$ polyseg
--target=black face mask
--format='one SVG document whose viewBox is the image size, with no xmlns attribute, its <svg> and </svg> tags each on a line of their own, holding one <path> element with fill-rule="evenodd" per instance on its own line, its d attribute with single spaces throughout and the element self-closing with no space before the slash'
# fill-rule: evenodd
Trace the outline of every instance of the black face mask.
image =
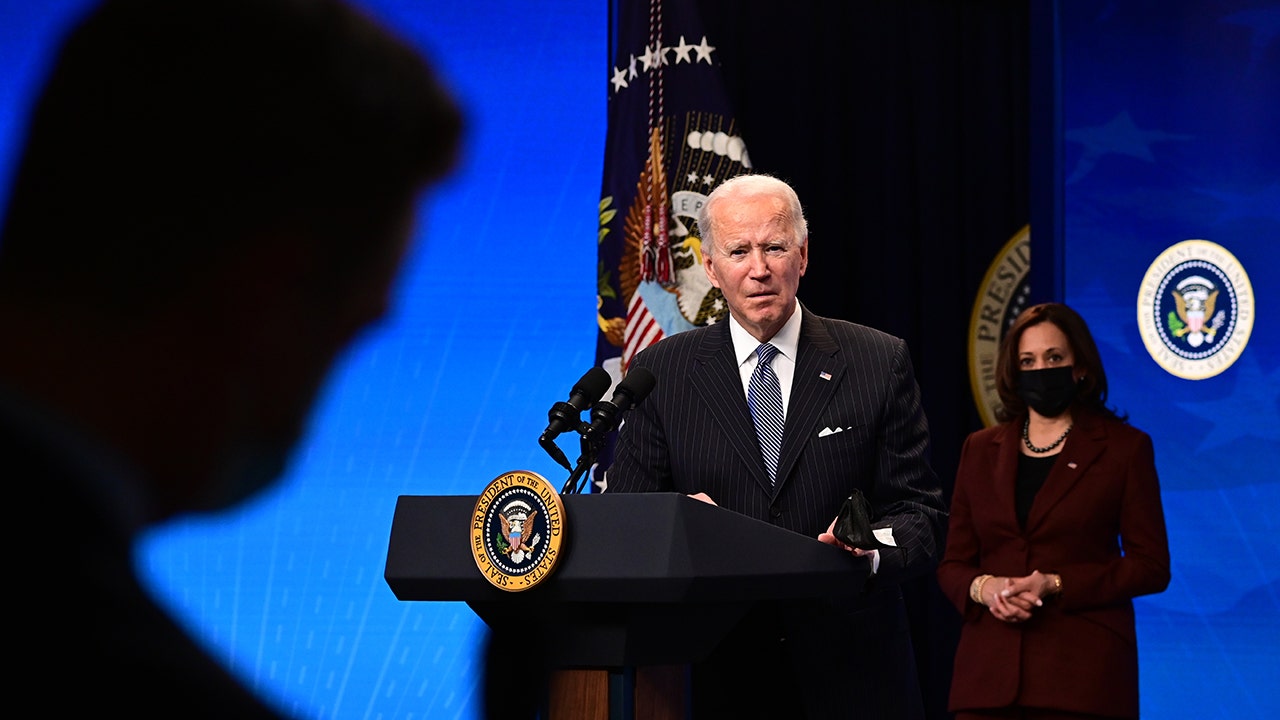
<svg viewBox="0 0 1280 720">
<path fill-rule="evenodd" d="M 1075 397 L 1077 386 L 1071 366 L 1058 367 L 1033 370 L 1021 370 L 1017 378 L 1017 394 L 1027 405 L 1041 415 L 1050 418 L 1059 416 L 1066 411 Z"/>
</svg>

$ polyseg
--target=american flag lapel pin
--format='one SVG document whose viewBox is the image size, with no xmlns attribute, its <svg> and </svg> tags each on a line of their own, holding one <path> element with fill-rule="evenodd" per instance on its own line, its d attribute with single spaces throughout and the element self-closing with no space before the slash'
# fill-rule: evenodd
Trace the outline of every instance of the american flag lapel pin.
<svg viewBox="0 0 1280 720">
<path fill-rule="evenodd" d="M 833 376 L 828 372 L 823 371 L 818 374 L 821 379 L 829 381 Z"/>
</svg>

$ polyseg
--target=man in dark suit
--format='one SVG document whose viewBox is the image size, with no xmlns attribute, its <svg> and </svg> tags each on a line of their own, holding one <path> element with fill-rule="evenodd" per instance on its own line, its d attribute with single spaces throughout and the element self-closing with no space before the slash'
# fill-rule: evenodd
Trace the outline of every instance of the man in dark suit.
<svg viewBox="0 0 1280 720">
<path fill-rule="evenodd" d="M 456 104 L 417 51 L 339 0 L 104 0 L 79 19 L 65 40 L 31 120 L 0 235 L 0 459 L 11 514 L 8 575 L 10 618 L 20 626 L 6 644 L 15 671 L 9 682 L 36 716 L 117 715 L 134 718 L 275 718 L 279 710 L 244 686 L 152 598 L 135 573 L 134 542 L 148 528 L 182 515 L 232 508 L 279 477 L 332 363 L 360 332 L 384 315 L 422 191 L 452 168 L 463 122 Z"/>
<path fill-rule="evenodd" d="M 800 718 L 920 718 L 923 712 L 899 581 L 932 572 L 946 515 L 939 484 L 928 463 L 929 433 L 905 342 L 861 325 L 815 316 L 795 296 L 808 263 L 807 227 L 799 200 L 789 184 L 765 175 L 747 175 L 727 180 L 710 194 L 699 214 L 704 269 L 730 309 L 727 321 L 669 336 L 636 356 L 630 368 L 645 367 L 657 377 L 656 389 L 625 420 L 619 432 L 615 459 L 607 474 L 607 492 L 676 491 L 849 550 L 872 566 L 873 576 L 861 596 L 824 601 L 768 604 L 754 609 L 709 658 L 692 666 L 693 717 Z M 847 548 L 830 533 L 842 503 L 856 488 L 869 499 L 876 535 L 886 546 L 867 551 Z"/>
</svg>

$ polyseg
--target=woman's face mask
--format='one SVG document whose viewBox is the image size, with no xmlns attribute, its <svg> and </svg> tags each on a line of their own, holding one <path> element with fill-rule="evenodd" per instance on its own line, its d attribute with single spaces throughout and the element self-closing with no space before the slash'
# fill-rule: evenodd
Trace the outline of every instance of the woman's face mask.
<svg viewBox="0 0 1280 720">
<path fill-rule="evenodd" d="M 1044 417 L 1057 417 L 1067 410 L 1075 396 L 1077 385 L 1071 365 L 1058 367 L 1020 371 L 1017 378 L 1017 394 L 1028 406 Z"/>
</svg>

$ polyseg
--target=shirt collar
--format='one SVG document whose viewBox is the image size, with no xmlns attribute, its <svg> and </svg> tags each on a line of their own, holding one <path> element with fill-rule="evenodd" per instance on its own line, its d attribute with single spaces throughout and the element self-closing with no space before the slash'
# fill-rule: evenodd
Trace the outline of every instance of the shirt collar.
<svg viewBox="0 0 1280 720">
<path fill-rule="evenodd" d="M 782 355 L 796 362 L 801 324 L 802 307 L 796 298 L 794 311 L 781 329 L 767 341 L 776 347 Z M 731 338 L 734 346 L 735 357 L 739 366 L 755 355 L 756 350 L 761 343 L 746 330 L 731 314 L 729 320 Z"/>
</svg>

